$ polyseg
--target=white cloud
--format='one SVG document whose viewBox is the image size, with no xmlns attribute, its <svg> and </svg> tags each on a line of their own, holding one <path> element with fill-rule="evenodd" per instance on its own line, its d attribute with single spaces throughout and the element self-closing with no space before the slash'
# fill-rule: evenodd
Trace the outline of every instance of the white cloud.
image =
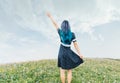
<svg viewBox="0 0 120 83">
<path fill-rule="evenodd" d="M 94 3 L 90 3 L 88 6 L 86 1 L 84 2 L 78 1 L 73 3 L 73 1 L 69 1 L 69 4 L 65 4 L 67 3 L 67 1 L 54 1 L 56 2 L 50 1 L 32 1 L 26 0 L 28 1 L 16 1 L 12 4 L 10 1 L 8 5 L 3 6 L 3 8 L 9 7 L 9 12 L 7 10 L 6 13 L 8 13 L 11 15 L 13 14 L 15 16 L 13 16 L 17 23 L 23 28 L 27 28 L 32 30 L 37 31 L 44 35 L 46 38 L 51 39 L 53 39 L 50 37 L 57 38 L 57 36 L 55 36 L 56 33 L 54 29 L 52 24 L 45 14 L 47 13 L 45 12 L 50 10 L 53 16 L 58 22 L 59 25 L 61 23 L 59 22 L 65 19 L 69 19 L 73 24 L 78 23 L 76 26 L 72 25 L 71 26 L 76 28 L 72 29 L 76 32 L 88 33 L 88 35 L 92 32 L 91 38 L 93 38 L 94 33 L 93 28 L 93 27 L 98 26 L 102 24 L 108 23 L 114 20 L 119 20 L 118 17 L 120 18 L 119 16 L 118 7 L 115 6 L 112 2 L 113 2 L 112 0 L 108 1 L 100 0 L 95 1 L 95 0 L 91 1 Z M 82 5 L 86 5 L 87 6 L 84 6 Z M 74 6 L 74 7 L 71 6 L 75 5 Z M 97 37 L 99 37 L 98 34 Z M 18 16 L 19 18 L 16 17 Z M 95 40 L 95 35 L 94 38 Z M 59 2 L 59 4 L 57 3 Z M 80 7 L 82 6 L 82 8 Z M 66 7 L 67 6 L 69 7 Z M 13 12 L 10 12 L 11 11 Z M 85 14 L 82 14 L 83 13 Z M 54 15 L 55 14 L 57 15 Z"/>
<path fill-rule="evenodd" d="M 0 42 L 0 64 L 5 63 L 17 62 L 22 61 L 36 60 L 45 59 L 57 58 L 57 54 L 56 56 L 57 52 L 54 50 L 56 49 L 55 45 L 51 45 L 51 43 L 42 42 L 29 39 L 25 37 L 21 38 L 19 37 L 18 39 L 17 37 L 15 41 L 14 39 L 14 45 L 12 45 L 6 42 Z"/>
<path fill-rule="evenodd" d="M 8 4 L 4 5 L 5 1 L 0 1 L 2 2 L 1 5 L 3 9 L 7 13 L 14 16 L 10 16 L 23 28 L 25 28 L 40 32 L 42 34 L 47 38 L 48 38 L 52 39 L 49 37 L 57 38 L 57 36 L 55 36 L 56 33 L 54 29 L 52 24 L 45 14 L 46 14 L 46 11 L 50 11 L 55 19 L 56 21 L 57 19 L 58 24 L 60 24 L 62 20 L 66 19 L 70 20 L 71 24 L 72 27 L 76 27 L 72 29 L 76 32 L 88 33 L 88 34 L 92 32 L 94 36 L 94 34 L 93 27 L 98 26 L 102 24 L 108 23 L 115 20 L 120 20 L 120 9 L 119 5 L 116 5 L 118 1 L 114 2 L 113 0 L 92 0 L 92 2 L 90 1 L 78 1 L 80 0 L 74 1 L 46 1 L 48 0 L 42 1 L 44 0 L 38 1 L 39 0 L 34 1 L 26 0 L 27 1 L 22 1 L 18 0 L 13 2 L 7 1 L 7 3 Z M 6 10 L 7 7 L 7 12 Z M 76 24 L 75 26 L 73 25 Z"/>
<path fill-rule="evenodd" d="M 15 35 L 14 34 L 9 32 L 1 31 L 0 34 L 0 42 L 5 42 L 13 38 L 14 40 Z"/>
<path fill-rule="evenodd" d="M 104 41 L 104 37 L 100 34 L 99 33 L 99 37 L 101 41 Z"/>
<path fill-rule="evenodd" d="M 80 18 L 76 16 L 76 22 L 75 20 L 71 22 L 75 22 L 72 24 L 75 24 L 75 27 L 74 25 L 72 26 L 76 28 L 72 29 L 76 32 L 88 33 L 91 37 L 91 39 L 95 40 L 99 40 L 99 39 L 103 40 L 102 35 L 101 33 L 95 35 L 95 33 L 94 35 L 95 29 L 94 31 L 95 27 L 103 24 L 109 23 L 113 21 L 117 21 L 115 20 L 119 21 L 120 19 L 120 6 L 118 7 L 115 6 L 117 5 L 113 5 L 116 3 L 112 3 L 115 1 L 111 0 L 96 0 L 96 4 L 95 8 L 97 9 L 92 9 L 95 11 L 87 10 L 89 11 L 89 15 L 86 14 L 82 15 L 83 19 L 81 18 L 82 19 L 77 19 Z M 98 35 L 101 34 L 101 36 Z M 117 4 L 117 1 L 116 2 Z M 84 20 L 85 19 L 87 20 Z"/>
<path fill-rule="evenodd" d="M 59 39 L 59 38 L 56 31 L 53 27 L 54 27 L 49 19 L 46 15 L 46 11 L 50 11 L 54 18 L 57 22 L 58 22 L 59 26 L 63 19 L 68 19 L 70 22 L 72 30 L 75 32 L 88 34 L 88 38 L 89 37 L 93 40 L 99 40 L 103 41 L 105 40 L 103 35 L 100 33 L 95 34 L 95 27 L 104 24 L 109 23 L 113 21 L 120 21 L 120 8 L 119 4 L 120 0 L 86 0 L 82 1 L 78 0 L 74 1 L 70 0 L 53 1 L 43 0 L 24 0 L 10 0 L 12 1 L 6 0 L 1 0 L 0 3 L 0 9 L 1 9 L 3 14 L 0 15 L 0 29 L 8 28 L 12 27 L 16 27 L 11 25 L 10 27 L 6 27 L 6 26 L 2 24 L 4 19 L 4 24 L 8 25 L 5 23 L 9 21 L 15 22 L 12 24 L 18 25 L 17 27 L 20 28 L 33 31 L 38 32 L 48 40 L 49 40 L 44 43 L 40 44 L 41 42 L 42 41 L 35 40 L 30 37 L 23 36 L 19 36 L 15 33 L 10 32 L 6 30 L 0 32 L 0 50 L 4 51 L 2 52 L 0 52 L 1 54 L 0 55 L 7 55 L 5 56 L 11 55 L 9 56 L 15 55 L 12 57 L 16 57 L 16 55 L 21 56 L 30 55 L 31 58 L 34 54 L 37 55 L 41 54 L 45 55 L 52 54 L 54 55 L 54 48 L 52 48 L 52 45 L 48 44 L 46 45 L 47 42 L 49 42 L 58 43 Z M 7 41 L 12 41 L 12 43 L 15 42 L 13 43 L 19 45 L 22 47 L 14 47 L 16 46 L 11 44 Z M 44 50 L 49 49 L 47 47 L 48 45 L 51 50 L 47 51 L 50 53 L 44 52 Z M 5 15 L 10 18 L 5 19 L 3 17 L 2 19 L 2 15 Z M 41 38 L 40 36 L 38 39 Z M 42 57 L 44 56 L 39 56 Z"/>
</svg>

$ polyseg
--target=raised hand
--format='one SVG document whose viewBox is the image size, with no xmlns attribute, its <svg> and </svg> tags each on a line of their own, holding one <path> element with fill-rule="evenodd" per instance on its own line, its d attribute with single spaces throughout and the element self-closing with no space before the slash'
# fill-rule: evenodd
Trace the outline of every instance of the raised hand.
<svg viewBox="0 0 120 83">
<path fill-rule="evenodd" d="M 49 17 L 51 17 L 51 14 L 48 12 L 45 14 Z"/>
<path fill-rule="evenodd" d="M 81 54 L 79 55 L 81 59 L 83 59 L 83 55 Z"/>
</svg>

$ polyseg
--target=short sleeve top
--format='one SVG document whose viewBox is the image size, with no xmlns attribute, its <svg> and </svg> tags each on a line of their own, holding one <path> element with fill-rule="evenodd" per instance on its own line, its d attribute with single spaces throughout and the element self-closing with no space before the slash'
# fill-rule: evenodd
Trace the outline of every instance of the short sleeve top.
<svg viewBox="0 0 120 83">
<path fill-rule="evenodd" d="M 58 29 L 58 32 L 61 42 L 65 44 L 70 45 L 72 41 L 73 42 L 76 42 L 76 38 L 74 33 L 72 31 L 72 37 L 70 41 L 67 41 L 63 42 L 61 38 L 62 34 L 61 36 L 62 30 L 60 29 Z"/>
</svg>

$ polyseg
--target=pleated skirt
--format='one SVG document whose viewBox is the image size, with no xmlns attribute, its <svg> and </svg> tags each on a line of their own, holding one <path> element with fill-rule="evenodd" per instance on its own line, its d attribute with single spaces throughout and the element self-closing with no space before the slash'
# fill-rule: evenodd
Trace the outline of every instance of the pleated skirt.
<svg viewBox="0 0 120 83">
<path fill-rule="evenodd" d="M 84 62 L 83 59 L 80 58 L 76 53 L 72 51 L 70 47 L 66 47 L 62 45 L 60 45 L 60 47 L 58 55 L 58 67 L 61 67 L 63 69 L 72 69 L 78 66 Z"/>
</svg>

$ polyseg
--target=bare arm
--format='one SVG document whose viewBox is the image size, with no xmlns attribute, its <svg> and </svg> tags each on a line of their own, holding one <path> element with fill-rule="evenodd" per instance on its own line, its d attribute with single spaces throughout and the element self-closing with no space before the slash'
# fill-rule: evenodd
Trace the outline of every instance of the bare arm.
<svg viewBox="0 0 120 83">
<path fill-rule="evenodd" d="M 47 13 L 47 15 L 50 19 L 57 30 L 59 28 L 57 24 L 53 18 L 50 13 Z"/>
<path fill-rule="evenodd" d="M 83 57 L 80 52 L 80 49 L 77 42 L 73 42 L 75 48 L 80 58 L 84 58 Z"/>
</svg>

